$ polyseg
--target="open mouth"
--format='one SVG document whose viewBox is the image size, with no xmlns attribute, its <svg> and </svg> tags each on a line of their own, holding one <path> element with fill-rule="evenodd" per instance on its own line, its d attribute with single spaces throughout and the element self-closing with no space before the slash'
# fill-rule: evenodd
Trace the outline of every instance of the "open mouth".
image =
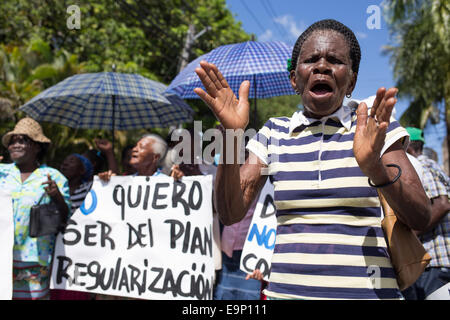
<svg viewBox="0 0 450 320">
<path fill-rule="evenodd" d="M 130 157 L 130 161 L 129 159 L 130 162 L 137 161 L 138 157 L 138 153 L 132 153 Z"/>
<path fill-rule="evenodd" d="M 310 91 L 313 93 L 318 96 L 323 96 L 332 93 L 333 90 L 332 90 L 331 86 L 325 83 L 318 83 L 312 87 Z"/>
</svg>

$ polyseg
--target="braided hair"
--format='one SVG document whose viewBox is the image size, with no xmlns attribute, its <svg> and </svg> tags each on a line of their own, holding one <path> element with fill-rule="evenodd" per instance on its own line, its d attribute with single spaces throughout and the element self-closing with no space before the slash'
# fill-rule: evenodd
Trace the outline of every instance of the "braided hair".
<svg viewBox="0 0 450 320">
<path fill-rule="evenodd" d="M 327 19 L 316 22 L 306 29 L 299 37 L 296 42 L 292 52 L 291 63 L 289 67 L 289 72 L 296 69 L 297 63 L 300 53 L 302 47 L 304 43 L 309 37 L 312 33 L 318 30 L 333 30 L 343 35 L 348 44 L 350 51 L 350 56 L 352 63 L 352 68 L 353 72 L 358 73 L 361 56 L 361 52 L 359 43 L 354 33 L 348 27 L 341 23 L 335 20 L 331 19 Z"/>
</svg>

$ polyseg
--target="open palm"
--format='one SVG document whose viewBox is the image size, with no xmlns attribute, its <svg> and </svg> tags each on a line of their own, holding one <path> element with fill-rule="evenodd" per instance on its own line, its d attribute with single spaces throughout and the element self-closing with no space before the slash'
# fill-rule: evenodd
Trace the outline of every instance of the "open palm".
<svg viewBox="0 0 450 320">
<path fill-rule="evenodd" d="M 382 148 L 383 148 L 387 130 L 392 112 L 396 102 L 395 96 L 398 90 L 394 87 L 387 90 L 381 87 L 377 92 L 376 98 L 371 109 L 370 116 L 368 113 L 368 108 L 366 104 L 362 103 L 358 106 L 357 113 L 357 125 L 354 139 L 353 148 L 355 158 L 360 168 L 367 176 L 371 175 L 373 169 L 378 165 Z"/>
<path fill-rule="evenodd" d="M 248 98 L 250 85 L 249 81 L 244 81 L 241 85 L 239 91 L 239 101 L 231 89 L 226 80 L 215 65 L 204 61 L 200 62 L 200 67 L 195 70 L 206 90 L 206 93 L 203 89 L 199 88 L 194 89 L 194 92 L 199 95 L 202 100 L 207 104 L 224 127 L 226 129 L 245 129 L 249 120 L 249 103 Z"/>
</svg>

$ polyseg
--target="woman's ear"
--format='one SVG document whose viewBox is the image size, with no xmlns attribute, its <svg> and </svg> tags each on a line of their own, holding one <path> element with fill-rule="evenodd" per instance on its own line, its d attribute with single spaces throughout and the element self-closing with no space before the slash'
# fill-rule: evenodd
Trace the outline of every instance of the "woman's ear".
<svg viewBox="0 0 450 320">
<path fill-rule="evenodd" d="M 290 81 L 291 85 L 295 92 L 296 90 L 296 93 L 298 89 L 296 83 L 296 77 L 295 70 L 291 70 L 290 73 Z"/>
<path fill-rule="evenodd" d="M 154 153 L 156 154 L 153 155 L 155 160 L 153 161 L 155 161 L 157 165 L 161 164 L 159 163 L 161 159 L 161 155 L 159 154 Z"/>
<path fill-rule="evenodd" d="M 347 90 L 346 95 L 351 95 L 351 94 L 355 88 L 357 80 L 357 74 L 358 73 L 351 71 L 352 75 L 351 76 L 351 80 L 349 86 Z"/>
</svg>

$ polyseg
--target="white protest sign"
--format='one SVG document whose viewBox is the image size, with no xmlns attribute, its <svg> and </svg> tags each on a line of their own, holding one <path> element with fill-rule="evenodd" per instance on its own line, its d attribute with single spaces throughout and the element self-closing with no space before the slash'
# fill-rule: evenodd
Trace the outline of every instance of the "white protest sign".
<svg viewBox="0 0 450 320">
<path fill-rule="evenodd" d="M 212 299 L 214 268 L 212 248 L 212 176 L 183 177 L 182 181 L 176 182 L 170 177 L 131 177 L 112 177 L 109 183 L 103 183 L 95 176 L 93 186 L 84 203 L 72 216 L 63 234 L 58 236 L 56 245 L 52 276 L 52 288 L 72 290 L 145 299 Z"/>
<path fill-rule="evenodd" d="M 0 191 L 0 205 L 2 209 L 0 216 L 0 244 L 1 242 L 0 251 L 0 300 L 11 300 L 12 298 L 13 285 L 12 281 L 13 277 L 13 256 L 14 234 L 14 227 L 12 203 L 11 195 L 1 190 Z"/>
<path fill-rule="evenodd" d="M 425 298 L 425 300 L 450 300 L 450 282 L 436 290 Z"/>
<path fill-rule="evenodd" d="M 263 275 L 265 280 L 267 280 L 270 272 L 271 260 L 275 244 L 277 222 L 276 215 L 276 211 L 273 198 L 274 192 L 273 184 L 268 179 L 260 194 L 253 216 L 242 252 L 240 267 L 241 270 L 247 273 L 252 273 L 255 269 L 259 269 Z"/>
</svg>

